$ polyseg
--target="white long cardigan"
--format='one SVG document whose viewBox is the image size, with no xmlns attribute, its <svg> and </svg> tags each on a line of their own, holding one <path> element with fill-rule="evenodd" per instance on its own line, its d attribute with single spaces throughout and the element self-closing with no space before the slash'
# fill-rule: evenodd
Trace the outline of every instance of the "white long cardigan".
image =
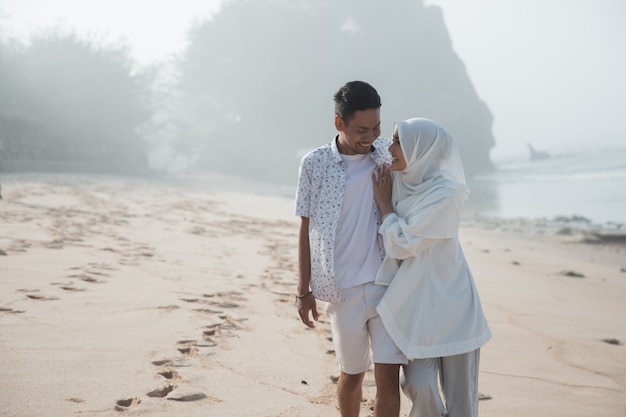
<svg viewBox="0 0 626 417">
<path fill-rule="evenodd" d="M 393 213 L 385 218 L 379 230 L 383 238 L 388 257 L 398 259 L 413 251 L 414 255 L 402 259 L 395 275 L 387 276 L 382 268 L 377 279 L 377 283 L 389 285 L 387 290 L 377 309 L 388 332 L 398 347 L 409 359 L 443 357 L 470 352 L 484 345 L 492 336 L 483 311 L 473 277 L 457 237 L 436 239 L 428 238 L 406 240 L 402 234 L 403 220 Z M 385 262 L 389 268 L 388 262 L 396 260 L 388 259 Z"/>
<path fill-rule="evenodd" d="M 402 172 L 396 173 L 393 186 L 395 212 L 386 216 L 379 229 L 384 241 L 386 255 L 375 282 L 389 286 L 377 309 L 389 334 L 408 359 L 443 357 L 470 352 L 484 345 L 492 336 L 482 309 L 475 283 L 458 238 L 458 229 L 463 206 L 469 192 L 465 182 L 461 161 L 451 136 L 442 127 L 427 119 L 413 119 L 397 123 L 402 149 L 409 166 Z"/>
</svg>

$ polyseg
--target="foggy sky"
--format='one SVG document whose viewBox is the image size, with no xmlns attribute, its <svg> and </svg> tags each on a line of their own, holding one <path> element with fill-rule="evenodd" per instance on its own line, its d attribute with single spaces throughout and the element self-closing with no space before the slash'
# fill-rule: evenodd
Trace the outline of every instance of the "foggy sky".
<svg viewBox="0 0 626 417">
<path fill-rule="evenodd" d="M 470 2 L 459 0 L 428 0 L 425 4 L 437 4 L 442 8 L 455 50 L 464 62 L 480 97 L 487 102 L 494 116 L 494 135 L 498 145 L 491 155 L 495 157 L 521 153 L 525 155 L 527 142 L 532 142 L 535 147 L 557 152 L 613 145 L 626 145 L 626 125 L 621 121 L 626 105 L 626 56 L 624 45 L 626 38 L 626 2 L 619 0 L 535 0 L 515 1 L 482 0 Z"/>
<path fill-rule="evenodd" d="M 496 146 L 492 153 L 495 160 L 516 156 L 527 157 L 526 143 L 530 142 L 537 148 L 556 153 L 568 150 L 626 144 L 626 125 L 622 122 L 626 101 L 626 56 L 623 45 L 626 38 L 626 3 L 621 0 L 535 0 L 517 1 L 479 0 L 472 2 L 461 0 L 426 0 L 425 5 L 440 5 L 456 52 L 464 63 L 480 98 L 485 101 L 493 114 Z M 185 33 L 194 20 L 209 16 L 219 8 L 220 0 L 182 0 L 167 3 L 142 1 L 127 2 L 120 0 L 102 2 L 82 0 L 1 0 L 0 5 L 0 34 L 4 36 L 22 35 L 38 28 L 55 24 L 108 40 L 127 39 L 139 64 L 144 65 L 172 54 L 185 46 Z M 394 22 L 381 22 L 392 30 Z M 393 68 L 382 64 L 381 68 Z"/>
</svg>

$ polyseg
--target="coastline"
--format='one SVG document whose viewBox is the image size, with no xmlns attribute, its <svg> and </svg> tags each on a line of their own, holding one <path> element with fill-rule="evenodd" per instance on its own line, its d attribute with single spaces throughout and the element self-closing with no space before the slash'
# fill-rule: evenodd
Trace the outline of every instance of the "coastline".
<svg viewBox="0 0 626 417">
<path fill-rule="evenodd" d="M 305 417 L 337 415 L 334 379 L 338 373 L 325 315 L 313 331 L 306 329 L 299 320 L 291 302 L 297 275 L 297 228 L 292 199 L 261 190 L 241 189 L 226 176 L 196 177 L 191 187 L 187 179 L 143 179 L 85 175 L 23 175 L 3 175 L 0 208 L 1 234 L 0 279 L 0 416 L 137 415 L 153 416 L 186 415 L 191 417 L 204 415 Z M 506 220 L 469 214 L 463 221 L 460 234 L 494 337 L 481 351 L 481 416 L 550 414 L 556 416 L 621 415 L 626 409 L 626 328 L 623 301 L 626 296 L 626 245 L 620 241 L 594 241 L 576 224 L 535 219 Z M 371 415 L 375 388 L 369 371 L 364 386 L 362 416 Z M 403 396 L 402 415 L 408 415 L 409 406 Z"/>
</svg>

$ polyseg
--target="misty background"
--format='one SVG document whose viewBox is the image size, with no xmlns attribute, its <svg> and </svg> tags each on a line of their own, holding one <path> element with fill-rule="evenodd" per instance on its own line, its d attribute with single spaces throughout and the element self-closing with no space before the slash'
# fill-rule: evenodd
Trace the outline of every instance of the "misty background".
<svg viewBox="0 0 626 417">
<path fill-rule="evenodd" d="M 181 172 L 218 172 L 290 187 L 296 183 L 298 159 L 307 151 L 328 142 L 335 133 L 332 121 L 334 91 L 347 80 L 360 79 L 370 82 L 382 96 L 383 135 L 391 135 L 394 120 L 418 116 L 432 118 L 450 129 L 458 142 L 468 176 L 473 179 L 473 201 L 486 211 L 507 215 L 583 214 L 597 219 L 626 221 L 626 204 L 625 127 L 621 120 L 626 104 L 626 58 L 624 52 L 626 5 L 619 0 L 529 1 L 392 0 L 387 2 L 342 0 L 232 0 L 159 2 L 85 1 L 0 0 L 0 168 L 4 170 L 87 170 L 112 173 Z M 592 190 L 600 181 L 607 192 L 571 201 L 572 193 L 581 194 L 580 184 Z M 530 162 L 528 144 L 551 155 L 548 160 Z M 553 203 L 556 191 L 562 204 L 537 204 L 544 198 Z"/>
</svg>

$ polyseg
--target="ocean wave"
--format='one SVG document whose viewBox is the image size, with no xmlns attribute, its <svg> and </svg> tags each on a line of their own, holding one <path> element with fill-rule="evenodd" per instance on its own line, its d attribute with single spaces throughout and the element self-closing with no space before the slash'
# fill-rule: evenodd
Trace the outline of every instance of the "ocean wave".
<svg viewBox="0 0 626 417">
<path fill-rule="evenodd" d="M 533 182 L 555 181 L 566 182 L 601 180 L 626 180 L 626 149 L 619 148 L 610 151 L 594 152 L 583 152 L 554 155 L 550 158 L 538 161 L 522 160 L 513 160 L 505 162 L 496 163 L 496 171 L 475 176 L 474 179 L 478 181 L 499 182 L 518 182 L 522 181 Z"/>
<path fill-rule="evenodd" d="M 478 181 L 501 182 L 547 182 L 571 182 L 582 181 L 605 180 L 622 180 L 626 181 L 626 169 L 619 169 L 615 170 L 590 171 L 576 172 L 529 172 L 499 171 L 475 176 L 474 179 Z"/>
</svg>

